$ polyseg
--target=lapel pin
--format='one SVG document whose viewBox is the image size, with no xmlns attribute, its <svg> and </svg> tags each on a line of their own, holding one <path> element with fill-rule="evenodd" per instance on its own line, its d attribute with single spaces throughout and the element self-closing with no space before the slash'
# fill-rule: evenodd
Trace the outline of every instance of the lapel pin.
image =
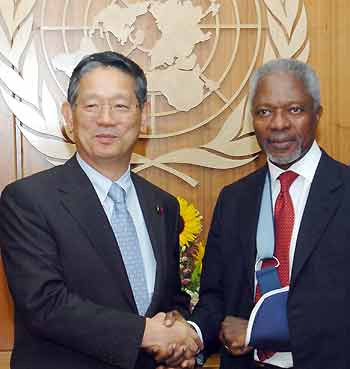
<svg viewBox="0 0 350 369">
<path fill-rule="evenodd" d="M 163 215 L 164 211 L 163 207 L 161 207 L 158 205 L 157 204 L 156 209 L 157 214 L 162 215 Z"/>
</svg>

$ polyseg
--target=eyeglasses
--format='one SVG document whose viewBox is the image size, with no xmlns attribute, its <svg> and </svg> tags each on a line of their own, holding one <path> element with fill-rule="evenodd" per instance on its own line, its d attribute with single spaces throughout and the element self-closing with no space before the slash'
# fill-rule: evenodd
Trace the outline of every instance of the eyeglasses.
<svg viewBox="0 0 350 369">
<path fill-rule="evenodd" d="M 105 103 L 95 102 L 82 102 L 80 103 L 76 103 L 73 105 L 80 107 L 83 113 L 90 117 L 98 117 L 102 112 L 104 107 L 108 107 L 110 113 L 112 117 L 123 116 L 128 116 L 134 114 L 139 107 L 138 103 L 129 105 L 118 102 Z"/>
</svg>

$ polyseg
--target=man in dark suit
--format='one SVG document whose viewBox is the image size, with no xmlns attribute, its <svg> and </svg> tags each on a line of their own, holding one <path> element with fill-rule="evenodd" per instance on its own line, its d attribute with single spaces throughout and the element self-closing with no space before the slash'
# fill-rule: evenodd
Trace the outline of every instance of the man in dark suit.
<svg viewBox="0 0 350 369">
<path fill-rule="evenodd" d="M 349 342 L 350 278 L 348 267 L 350 256 L 350 171 L 346 166 L 330 158 L 315 142 L 316 127 L 322 113 L 318 78 L 309 66 L 296 60 L 280 59 L 268 63 L 258 69 L 252 77 L 250 85 L 251 110 L 257 138 L 268 159 L 267 165 L 248 176 L 224 188 L 219 196 L 208 238 L 204 260 L 199 303 L 190 319 L 198 326 L 203 338 L 205 349 L 209 351 L 217 346 L 219 335 L 221 342 L 221 368 L 229 369 L 270 368 L 328 369 L 350 369 L 347 348 Z M 246 344 L 247 323 L 256 300 L 256 271 L 264 267 L 257 255 L 257 229 L 264 185 L 267 175 L 271 180 L 271 195 L 270 204 L 276 207 L 285 171 L 294 176 L 289 188 L 288 204 L 292 204 L 293 216 L 289 217 L 290 233 L 278 226 L 275 207 L 275 253 L 281 238 L 288 239 L 287 276 L 289 287 L 287 310 L 290 344 L 287 352 L 276 352 L 272 344 L 271 353 L 261 352 Z M 282 281 L 280 259 L 279 277 Z"/>
<path fill-rule="evenodd" d="M 63 103 L 62 110 L 68 130 L 76 143 L 77 154 L 64 164 L 8 185 L 2 193 L 0 208 L 0 237 L 5 268 L 15 307 L 15 341 L 11 362 L 11 369 L 62 369 L 153 368 L 157 365 L 151 353 L 161 361 L 169 358 L 168 365 L 174 365 L 193 354 L 200 345 L 193 330 L 180 322 L 169 328 L 164 325 L 164 311 L 176 310 L 186 316 L 189 302 L 188 296 L 182 293 L 178 271 L 179 263 L 178 231 L 179 209 L 176 199 L 142 178 L 130 172 L 130 157 L 140 131 L 145 132 L 147 112 L 146 96 L 147 90 L 145 75 L 137 64 L 117 53 L 106 52 L 90 55 L 81 61 L 72 74 L 68 91 L 68 102 Z"/>
</svg>

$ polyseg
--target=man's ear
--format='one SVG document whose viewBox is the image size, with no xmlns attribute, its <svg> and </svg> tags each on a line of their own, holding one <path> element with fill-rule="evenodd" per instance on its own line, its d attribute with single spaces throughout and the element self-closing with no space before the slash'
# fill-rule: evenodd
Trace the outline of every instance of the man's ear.
<svg viewBox="0 0 350 369">
<path fill-rule="evenodd" d="M 316 122 L 318 123 L 321 118 L 321 117 L 323 113 L 323 107 L 320 105 L 317 110 L 316 113 Z"/>
<path fill-rule="evenodd" d="M 149 112 L 150 110 L 150 103 L 146 101 L 142 109 L 141 114 L 140 132 L 141 134 L 145 134 L 147 133 Z"/>
<path fill-rule="evenodd" d="M 71 133 L 73 130 L 73 112 L 71 106 L 68 102 L 69 101 L 65 101 L 62 105 L 61 108 L 61 112 L 63 116 L 65 122 L 65 126 L 68 132 Z"/>
</svg>

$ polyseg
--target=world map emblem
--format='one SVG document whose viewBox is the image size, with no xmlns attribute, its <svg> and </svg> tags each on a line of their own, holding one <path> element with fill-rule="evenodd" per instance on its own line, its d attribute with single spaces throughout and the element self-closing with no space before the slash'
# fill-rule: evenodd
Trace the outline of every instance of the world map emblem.
<svg viewBox="0 0 350 369">
<path fill-rule="evenodd" d="M 59 1 L 49 0 L 2 0 L 0 10 L 3 21 L 0 25 L 0 89 L 6 103 L 15 116 L 17 126 L 23 136 L 53 164 L 61 164 L 74 154 L 75 147 L 58 109 L 65 99 L 69 78 L 74 67 L 82 57 L 93 52 L 112 50 L 128 56 L 140 64 L 146 72 L 149 86 L 148 98 L 151 108 L 147 133 L 139 138 L 148 145 L 139 150 L 135 149 L 132 160 L 136 172 L 155 167 L 177 176 L 194 187 L 198 182 L 184 171 L 173 168 L 172 164 L 186 164 L 221 170 L 234 168 L 251 162 L 259 151 L 250 119 L 247 98 L 247 82 L 256 65 L 278 57 L 291 57 L 307 61 L 310 49 L 307 33 L 307 14 L 303 0 L 205 0 L 95 1 L 91 0 L 79 2 L 72 0 Z M 191 145 L 186 145 L 179 139 L 190 134 Z M 59 11 L 53 17 L 49 10 L 59 7 Z"/>
</svg>

